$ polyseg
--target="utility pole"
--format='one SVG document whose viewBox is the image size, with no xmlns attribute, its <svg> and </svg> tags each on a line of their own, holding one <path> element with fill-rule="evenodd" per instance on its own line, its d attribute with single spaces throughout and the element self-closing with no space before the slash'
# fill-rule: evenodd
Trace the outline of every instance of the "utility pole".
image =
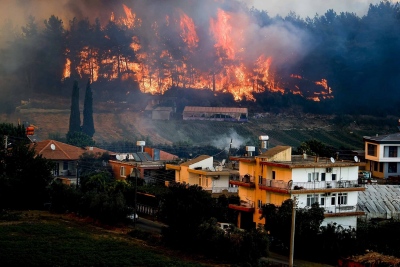
<svg viewBox="0 0 400 267">
<path fill-rule="evenodd" d="M 138 177 L 137 170 L 137 165 L 136 163 L 135 172 L 135 188 L 134 205 L 134 227 L 136 227 L 136 217 L 138 216 L 137 213 L 137 181 Z"/>
<path fill-rule="evenodd" d="M 230 143 L 230 144 L 228 152 L 228 156 L 227 163 L 229 162 L 230 152 L 231 154 L 232 142 L 232 137 Z"/>
<path fill-rule="evenodd" d="M 289 264 L 289 267 L 293 267 L 294 248 L 295 227 L 296 206 L 296 197 L 294 197 L 294 198 L 292 201 L 292 222 L 291 229 L 290 246 Z"/>
<path fill-rule="evenodd" d="M 8 145 L 8 137 L 6 134 L 4 137 L 5 142 L 4 145 L 5 149 L 7 149 Z"/>
</svg>

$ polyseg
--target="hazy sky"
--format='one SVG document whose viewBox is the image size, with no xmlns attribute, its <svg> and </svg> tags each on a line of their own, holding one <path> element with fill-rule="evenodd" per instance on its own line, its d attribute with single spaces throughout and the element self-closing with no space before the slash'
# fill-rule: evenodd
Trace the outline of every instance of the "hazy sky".
<svg viewBox="0 0 400 267">
<path fill-rule="evenodd" d="M 311 18 L 315 16 L 315 14 L 322 15 L 329 9 L 333 9 L 336 13 L 345 12 L 351 12 L 355 13 L 359 16 L 365 15 L 368 10 L 369 4 L 376 4 L 382 1 L 380 0 L 241 0 L 246 3 L 251 7 L 252 6 L 258 9 L 266 10 L 270 16 L 280 15 L 285 17 L 289 12 L 293 11 L 302 18 L 311 17 Z M 391 0 L 390 2 L 394 3 L 398 1 Z"/>
</svg>

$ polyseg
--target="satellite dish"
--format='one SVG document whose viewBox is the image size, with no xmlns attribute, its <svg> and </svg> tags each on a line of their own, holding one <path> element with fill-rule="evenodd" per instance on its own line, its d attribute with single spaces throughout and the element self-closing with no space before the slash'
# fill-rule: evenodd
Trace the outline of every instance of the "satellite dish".
<svg viewBox="0 0 400 267">
<path fill-rule="evenodd" d="M 53 150 L 54 151 L 56 147 L 54 146 L 56 145 L 52 144 L 50 146 L 51 150 Z"/>
<path fill-rule="evenodd" d="M 335 163 L 335 159 L 332 157 L 331 156 L 330 161 L 333 163 Z"/>
<path fill-rule="evenodd" d="M 354 156 L 354 160 L 355 162 L 359 162 L 359 158 L 356 156 Z"/>
<path fill-rule="evenodd" d="M 121 160 L 121 155 L 116 155 L 116 159 L 119 160 Z"/>
</svg>

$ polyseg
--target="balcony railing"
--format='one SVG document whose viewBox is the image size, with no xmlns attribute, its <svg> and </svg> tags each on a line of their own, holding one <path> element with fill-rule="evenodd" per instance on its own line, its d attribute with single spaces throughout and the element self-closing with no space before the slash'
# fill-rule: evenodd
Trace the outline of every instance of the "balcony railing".
<svg viewBox="0 0 400 267">
<path fill-rule="evenodd" d="M 211 188 L 205 188 L 205 190 L 211 190 L 212 193 L 221 193 L 225 190 L 229 193 L 237 193 L 238 191 L 238 187 L 213 187 Z"/>
<path fill-rule="evenodd" d="M 324 207 L 326 213 L 330 214 L 331 213 L 341 213 L 352 212 L 356 212 L 356 206 L 342 205 L 338 206 L 326 207 Z"/>
<path fill-rule="evenodd" d="M 291 190 L 314 190 L 318 189 L 337 188 L 351 188 L 360 187 L 357 180 L 350 180 L 328 181 L 324 181 L 302 182 L 286 182 L 282 180 L 277 180 L 262 178 L 259 184 L 268 187 Z"/>
<path fill-rule="evenodd" d="M 254 201 L 248 200 L 247 201 L 241 200 L 240 202 L 240 206 L 242 206 L 248 208 L 254 208 Z"/>
<path fill-rule="evenodd" d="M 247 183 L 254 183 L 254 176 L 252 176 L 247 174 L 245 175 L 236 176 L 232 176 L 231 175 L 230 180 L 235 181 L 237 181 Z"/>
</svg>

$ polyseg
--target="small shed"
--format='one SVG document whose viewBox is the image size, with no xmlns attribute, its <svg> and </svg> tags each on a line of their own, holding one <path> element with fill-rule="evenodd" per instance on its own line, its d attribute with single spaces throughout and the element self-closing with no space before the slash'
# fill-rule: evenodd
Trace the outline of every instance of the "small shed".
<svg viewBox="0 0 400 267">
<path fill-rule="evenodd" d="M 172 107 L 158 107 L 152 110 L 152 119 L 155 120 L 170 120 L 173 109 Z"/>
</svg>

